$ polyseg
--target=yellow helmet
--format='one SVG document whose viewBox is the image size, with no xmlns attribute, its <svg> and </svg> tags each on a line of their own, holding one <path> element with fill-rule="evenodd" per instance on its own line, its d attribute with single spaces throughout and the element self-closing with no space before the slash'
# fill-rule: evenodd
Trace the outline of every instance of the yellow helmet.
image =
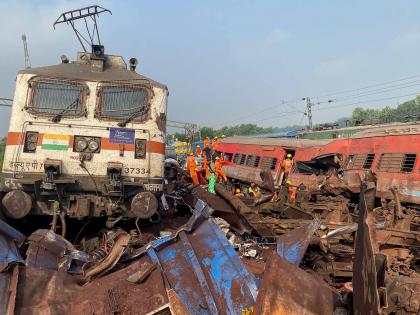
<svg viewBox="0 0 420 315">
<path fill-rule="evenodd" d="M 188 154 L 191 156 L 193 156 L 193 153 Z"/>
<path fill-rule="evenodd" d="M 287 155 L 287 158 L 292 158 L 292 156 L 289 152 Z"/>
<path fill-rule="evenodd" d="M 225 138 L 225 135 L 222 135 L 221 138 Z"/>
<path fill-rule="evenodd" d="M 219 160 L 220 159 L 217 155 L 215 159 L 215 160 Z"/>
<path fill-rule="evenodd" d="M 290 184 L 291 186 L 292 182 L 291 180 L 287 180 L 286 182 L 289 186 Z"/>
<path fill-rule="evenodd" d="M 214 139 L 218 139 L 217 135 L 216 137 L 215 135 Z"/>
<path fill-rule="evenodd" d="M 195 147 L 199 148 L 201 146 L 198 145 Z"/>
<path fill-rule="evenodd" d="M 235 192 L 238 193 L 242 192 L 241 191 L 238 187 Z"/>
</svg>

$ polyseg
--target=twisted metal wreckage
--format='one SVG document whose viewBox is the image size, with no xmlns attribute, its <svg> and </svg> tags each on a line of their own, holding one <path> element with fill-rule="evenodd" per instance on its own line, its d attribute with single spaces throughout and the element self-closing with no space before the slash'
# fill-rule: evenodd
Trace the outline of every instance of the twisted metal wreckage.
<svg viewBox="0 0 420 315">
<path fill-rule="evenodd" d="M 200 186 L 192 185 L 189 176 L 169 162 L 166 166 L 167 184 L 161 202 L 162 221 L 160 225 L 160 236 L 147 242 L 147 227 L 137 233 L 127 232 L 121 227 L 109 228 L 102 239 L 88 240 L 75 244 L 47 229 L 38 229 L 28 237 L 4 222 L 0 220 L 0 314 L 418 314 L 420 307 L 420 284 L 417 270 L 419 241 L 418 216 L 414 210 L 402 207 L 397 198 L 375 208 L 375 176 L 369 173 L 362 183 L 358 206 L 340 193 L 300 192 L 296 204 L 288 203 L 280 189 L 266 185 L 267 189 L 259 200 L 235 197 L 229 191 L 229 187 L 221 184 L 215 185 L 218 196 L 209 193 Z M 173 223 L 183 207 L 190 209 L 190 215 L 173 229 L 164 224 L 165 216 Z M 266 198 L 264 194 L 271 195 L 276 194 L 277 198 Z"/>
</svg>

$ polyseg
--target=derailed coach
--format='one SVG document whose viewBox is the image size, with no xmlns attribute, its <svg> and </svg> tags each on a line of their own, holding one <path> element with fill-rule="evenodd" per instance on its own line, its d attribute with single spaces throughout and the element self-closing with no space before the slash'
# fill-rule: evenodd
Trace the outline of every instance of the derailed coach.
<svg viewBox="0 0 420 315">
<path fill-rule="evenodd" d="M 137 60 L 131 57 L 128 68 L 122 56 L 106 55 L 102 45 L 92 45 L 92 52 L 79 52 L 75 61 L 71 62 L 63 55 L 61 64 L 37 68 L 29 68 L 18 73 L 3 166 L 2 190 L 4 194 L 2 201 L 2 211 L 9 218 L 19 219 L 29 214 L 39 215 L 44 214 L 53 215 L 58 203 L 60 213 L 76 218 L 104 216 L 134 218 L 150 218 L 157 212 L 158 198 L 163 188 L 164 157 L 165 151 L 167 99 L 168 91 L 166 86 L 136 73 Z"/>
</svg>

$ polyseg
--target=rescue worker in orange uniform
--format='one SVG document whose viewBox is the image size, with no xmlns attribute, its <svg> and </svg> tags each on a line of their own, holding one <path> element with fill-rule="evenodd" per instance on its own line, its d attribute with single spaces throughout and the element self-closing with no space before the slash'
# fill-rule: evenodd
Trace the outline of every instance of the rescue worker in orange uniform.
<svg viewBox="0 0 420 315">
<path fill-rule="evenodd" d="M 214 151 L 217 151 L 218 147 L 220 143 L 217 136 L 215 136 L 214 139 L 212 146 Z"/>
<path fill-rule="evenodd" d="M 227 182 L 227 178 L 226 175 L 222 169 L 222 163 L 219 157 L 216 157 L 215 160 L 215 174 L 218 181 L 220 177 L 221 178 L 225 181 L 223 182 Z"/>
<path fill-rule="evenodd" d="M 209 137 L 206 137 L 203 144 L 204 144 L 204 148 L 209 147 L 210 147 L 211 144 L 210 141 Z"/>
<path fill-rule="evenodd" d="M 197 185 L 199 184 L 197 173 L 196 171 L 197 167 L 196 161 L 192 153 L 191 152 L 187 159 L 187 167 L 194 184 Z"/>
<path fill-rule="evenodd" d="M 195 150 L 195 154 L 196 156 L 200 156 L 202 153 L 201 147 L 198 145 L 197 145 Z"/>
<path fill-rule="evenodd" d="M 289 173 L 292 168 L 293 164 L 292 156 L 289 152 L 286 157 L 287 158 L 283 160 L 281 164 L 281 168 L 283 168 L 284 172 L 284 181 L 286 181 Z"/>
<path fill-rule="evenodd" d="M 297 195 L 297 188 L 293 186 L 292 185 L 292 181 L 288 179 L 286 183 L 288 188 L 289 194 L 289 200 L 291 203 L 295 203 Z"/>
<path fill-rule="evenodd" d="M 209 180 L 211 172 L 210 169 L 210 163 L 204 156 L 203 163 L 203 167 L 205 171 L 205 179 L 208 180 Z"/>
</svg>

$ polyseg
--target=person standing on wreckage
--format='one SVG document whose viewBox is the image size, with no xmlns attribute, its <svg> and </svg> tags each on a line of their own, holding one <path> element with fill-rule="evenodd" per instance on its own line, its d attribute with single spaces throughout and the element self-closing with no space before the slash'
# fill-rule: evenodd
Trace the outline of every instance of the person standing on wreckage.
<svg viewBox="0 0 420 315">
<path fill-rule="evenodd" d="M 193 153 L 190 153 L 187 159 L 187 168 L 189 171 L 189 173 L 193 181 L 194 185 L 198 185 L 199 183 L 197 173 L 197 164 L 195 159 Z"/>
<path fill-rule="evenodd" d="M 293 166 L 293 163 L 292 156 L 289 152 L 286 156 L 286 159 L 283 160 L 281 164 L 281 168 L 283 169 L 284 174 L 283 179 L 283 183 L 286 183 L 288 175 L 291 170 Z"/>
</svg>

